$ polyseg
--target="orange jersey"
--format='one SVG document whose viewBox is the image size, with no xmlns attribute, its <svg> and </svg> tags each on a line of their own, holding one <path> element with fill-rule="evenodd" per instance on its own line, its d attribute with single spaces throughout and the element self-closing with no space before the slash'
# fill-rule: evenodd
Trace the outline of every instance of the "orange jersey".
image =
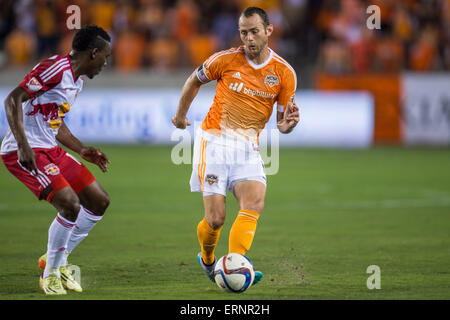
<svg viewBox="0 0 450 320">
<path fill-rule="evenodd" d="M 213 80 L 217 80 L 216 94 L 212 105 L 202 125 L 202 129 L 218 135 L 225 129 L 229 129 L 242 133 L 247 137 L 256 138 L 271 116 L 275 101 L 279 111 L 283 111 L 289 101 L 295 102 L 295 95 L 297 80 L 294 69 L 282 58 L 270 49 L 270 56 L 264 63 L 257 65 L 248 58 L 244 46 L 218 52 L 207 59 L 197 71 L 197 78 L 204 83 Z"/>
</svg>

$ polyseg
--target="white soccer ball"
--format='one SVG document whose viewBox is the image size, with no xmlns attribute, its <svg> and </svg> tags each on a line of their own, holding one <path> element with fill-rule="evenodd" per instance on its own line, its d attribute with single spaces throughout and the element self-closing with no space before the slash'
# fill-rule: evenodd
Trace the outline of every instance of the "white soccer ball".
<svg viewBox="0 0 450 320">
<path fill-rule="evenodd" d="M 237 253 L 231 253 L 222 257 L 217 261 L 214 272 L 215 282 L 221 289 L 227 292 L 240 293 L 245 291 L 252 285 L 255 275 L 255 274 L 252 262 L 246 257 Z"/>
</svg>

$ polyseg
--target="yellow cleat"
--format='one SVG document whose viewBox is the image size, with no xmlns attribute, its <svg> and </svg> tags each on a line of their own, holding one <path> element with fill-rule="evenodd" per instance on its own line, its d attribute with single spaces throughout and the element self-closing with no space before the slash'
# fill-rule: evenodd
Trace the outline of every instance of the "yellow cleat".
<svg viewBox="0 0 450 320">
<path fill-rule="evenodd" d="M 80 293 L 82 292 L 82 289 L 80 285 L 73 277 L 70 271 L 65 268 L 67 267 L 62 266 L 61 265 L 59 269 L 61 276 L 61 281 L 63 286 L 68 290 Z"/>
<path fill-rule="evenodd" d="M 47 295 L 64 295 L 68 292 L 64 289 L 62 285 L 61 280 L 56 274 L 51 274 L 47 277 L 43 279 L 41 274 L 39 281 L 39 286 L 42 291 Z"/>
<path fill-rule="evenodd" d="M 80 285 L 74 278 L 72 274 L 66 267 L 62 266 L 59 269 L 61 276 L 61 282 L 64 288 L 71 291 L 78 292 L 82 292 L 82 289 Z M 47 254 L 45 253 L 39 258 L 38 263 L 40 269 L 44 271 L 46 264 Z"/>
</svg>

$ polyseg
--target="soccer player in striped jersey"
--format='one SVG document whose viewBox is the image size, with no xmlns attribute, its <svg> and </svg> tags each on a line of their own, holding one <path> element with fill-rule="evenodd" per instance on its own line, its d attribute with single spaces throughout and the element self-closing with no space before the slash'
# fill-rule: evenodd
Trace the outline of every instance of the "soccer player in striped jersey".
<svg viewBox="0 0 450 320">
<path fill-rule="evenodd" d="M 178 109 L 171 122 L 178 128 L 183 129 L 190 124 L 186 117 L 189 108 L 201 85 L 217 79 L 216 94 L 212 105 L 196 136 L 194 144 L 193 169 L 190 182 L 192 192 L 202 192 L 205 211 L 204 219 L 197 225 L 197 234 L 201 249 L 196 258 L 208 276 L 212 281 L 216 259 L 214 252 L 226 216 L 225 201 L 227 189 L 235 195 L 240 209 L 230 231 L 228 252 L 245 255 L 250 248 L 253 241 L 258 220 L 263 209 L 266 190 L 266 179 L 263 162 L 258 150 L 258 136 L 271 116 L 274 104 L 277 103 L 277 121 L 279 132 L 290 133 L 299 121 L 299 110 L 295 103 L 295 95 L 297 80 L 294 69 L 268 46 L 268 40 L 273 30 L 266 13 L 261 8 L 249 7 L 241 13 L 238 25 L 242 46 L 215 53 L 193 72 L 183 87 Z M 261 280 L 262 272 L 256 271 L 254 284 Z"/>
<path fill-rule="evenodd" d="M 97 164 L 102 171 L 106 173 L 109 161 L 105 154 L 98 149 L 85 145 L 74 136 L 64 122 L 65 115 L 74 105 L 75 101 L 83 86 L 83 76 L 93 79 L 106 66 L 108 57 L 111 53 L 110 37 L 102 28 L 95 26 L 87 26 L 77 31 L 72 42 L 72 52 L 64 56 L 56 55 L 40 62 L 7 97 L 4 103 L 8 122 L 10 127 L 2 142 L 0 151 L 3 162 L 8 170 L 35 194 L 38 199 L 48 201 L 58 212 L 49 229 L 48 234 L 47 252 L 39 258 L 39 264 L 43 271 L 39 281 L 40 288 L 48 295 L 66 294 L 65 288 L 81 293 L 82 289 L 67 269 L 67 257 L 78 244 L 82 241 L 101 218 L 109 204 L 109 196 L 86 167 L 76 158 L 58 146 L 57 142 L 78 154 L 85 160 Z"/>
</svg>

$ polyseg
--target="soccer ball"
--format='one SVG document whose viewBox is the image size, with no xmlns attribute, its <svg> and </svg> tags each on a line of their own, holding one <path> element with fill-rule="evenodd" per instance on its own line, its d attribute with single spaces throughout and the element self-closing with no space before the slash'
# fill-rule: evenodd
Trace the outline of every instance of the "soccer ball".
<svg viewBox="0 0 450 320">
<path fill-rule="evenodd" d="M 230 253 L 220 258 L 216 264 L 214 274 L 216 284 L 223 290 L 227 292 L 239 293 L 243 292 L 251 286 L 254 280 L 255 274 L 252 262 L 246 257 L 237 253 Z"/>
</svg>

